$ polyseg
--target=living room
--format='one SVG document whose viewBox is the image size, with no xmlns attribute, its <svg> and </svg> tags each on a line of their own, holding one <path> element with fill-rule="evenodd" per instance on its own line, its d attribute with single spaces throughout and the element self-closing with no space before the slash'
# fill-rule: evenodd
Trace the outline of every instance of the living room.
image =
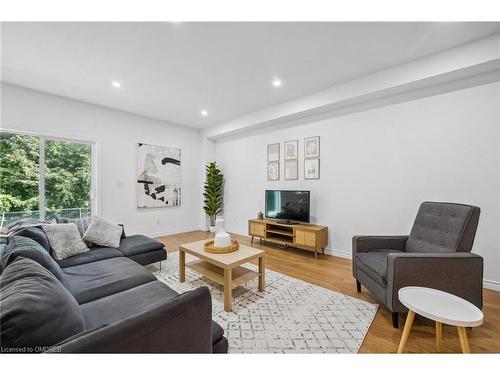
<svg viewBox="0 0 500 375">
<path fill-rule="evenodd" d="M 1 352 L 6 357 L 14 353 L 191 353 L 267 354 L 446 353 L 499 353 L 500 275 L 500 146 L 500 20 L 460 18 L 437 23 L 432 16 L 415 23 L 396 17 L 369 21 L 290 19 L 286 22 L 241 22 L 218 18 L 194 20 L 180 16 L 178 21 L 119 20 L 75 22 L 61 18 L 25 22 L 17 17 L 1 21 L 1 116 L 0 224 Z"/>
</svg>

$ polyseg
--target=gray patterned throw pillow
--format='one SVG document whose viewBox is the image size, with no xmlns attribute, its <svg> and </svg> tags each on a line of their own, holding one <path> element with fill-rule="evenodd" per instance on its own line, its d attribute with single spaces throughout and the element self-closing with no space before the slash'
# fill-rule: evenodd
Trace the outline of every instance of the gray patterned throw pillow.
<svg viewBox="0 0 500 375">
<path fill-rule="evenodd" d="M 115 248 L 119 247 L 123 229 L 122 227 L 104 219 L 98 216 L 93 216 L 90 224 L 83 237 L 84 241 L 103 246 L 111 247 Z"/>
<path fill-rule="evenodd" d="M 42 224 L 42 228 L 47 236 L 52 249 L 53 249 L 53 255 L 58 261 L 73 256 L 87 252 L 89 249 L 84 243 L 76 226 L 73 222 L 66 224 Z"/>
<path fill-rule="evenodd" d="M 58 224 L 59 223 L 73 223 L 76 225 L 82 239 L 84 235 L 89 226 L 91 221 L 91 217 L 85 217 L 83 218 L 73 218 L 67 219 L 63 218 L 61 219 L 57 219 Z M 90 248 L 94 245 L 90 242 L 84 241 L 86 245 Z"/>
</svg>

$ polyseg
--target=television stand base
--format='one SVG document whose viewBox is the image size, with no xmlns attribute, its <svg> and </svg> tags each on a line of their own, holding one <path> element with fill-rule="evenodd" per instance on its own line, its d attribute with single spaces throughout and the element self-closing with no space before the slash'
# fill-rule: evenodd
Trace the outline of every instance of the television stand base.
<svg viewBox="0 0 500 375">
<path fill-rule="evenodd" d="M 279 224 L 296 225 L 300 224 L 301 223 L 295 222 L 294 222 L 287 220 L 276 220 L 276 223 Z"/>
<path fill-rule="evenodd" d="M 272 242 L 283 245 L 286 247 L 295 247 L 313 251 L 317 259 L 318 252 L 323 253 L 328 243 L 328 228 L 325 226 L 309 224 L 294 224 L 288 221 L 279 221 L 264 219 L 251 219 L 248 223 L 248 233 L 251 238 L 251 244 L 253 245 L 254 236 L 267 242 Z"/>
</svg>

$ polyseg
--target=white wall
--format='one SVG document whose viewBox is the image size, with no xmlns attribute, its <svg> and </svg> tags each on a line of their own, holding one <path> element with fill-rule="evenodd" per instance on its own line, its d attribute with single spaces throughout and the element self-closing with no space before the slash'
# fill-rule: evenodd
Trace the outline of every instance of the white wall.
<svg viewBox="0 0 500 375">
<path fill-rule="evenodd" d="M 420 202 L 427 200 L 459 202 L 478 205 L 482 210 L 474 251 L 485 257 L 485 279 L 490 287 L 500 286 L 500 211 L 499 135 L 500 113 L 500 83 L 495 83 L 317 122 L 264 134 L 260 134 L 216 144 L 216 157 L 226 177 L 225 216 L 227 230 L 238 233 L 247 233 L 247 219 L 255 217 L 258 210 L 263 210 L 264 189 L 311 189 L 312 221 L 329 227 L 329 251 L 337 255 L 350 256 L 352 236 L 356 234 L 408 234 Z M 266 181 L 266 144 L 299 139 L 299 181 L 283 181 L 283 144 L 281 148 L 281 182 Z M 303 180 L 303 138 L 317 135 L 321 136 L 321 180 Z"/>
<path fill-rule="evenodd" d="M 2 127 L 50 135 L 97 140 L 100 150 L 100 183 L 98 189 L 102 216 L 114 221 L 124 223 L 128 234 L 139 233 L 153 235 L 198 229 L 200 222 L 200 188 L 202 181 L 199 165 L 202 161 L 200 153 L 201 138 L 198 131 L 114 110 L 22 88 L 17 86 L 2 84 L 1 121 Z M 182 204 L 177 208 L 138 209 L 136 195 L 136 146 L 138 142 L 148 143 L 180 148 L 182 152 Z M 123 186 L 117 187 L 120 182 Z"/>
</svg>

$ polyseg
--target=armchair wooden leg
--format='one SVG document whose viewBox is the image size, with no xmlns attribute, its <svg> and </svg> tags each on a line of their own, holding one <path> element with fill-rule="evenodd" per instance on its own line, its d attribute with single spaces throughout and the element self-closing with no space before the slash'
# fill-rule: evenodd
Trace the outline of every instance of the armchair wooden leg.
<svg viewBox="0 0 500 375">
<path fill-rule="evenodd" d="M 356 279 L 356 284 L 357 292 L 360 293 L 361 293 L 361 283 L 357 280 Z"/>
<path fill-rule="evenodd" d="M 392 323 L 394 328 L 398 329 L 399 327 L 399 316 L 397 312 L 393 312 L 392 315 Z"/>
</svg>

